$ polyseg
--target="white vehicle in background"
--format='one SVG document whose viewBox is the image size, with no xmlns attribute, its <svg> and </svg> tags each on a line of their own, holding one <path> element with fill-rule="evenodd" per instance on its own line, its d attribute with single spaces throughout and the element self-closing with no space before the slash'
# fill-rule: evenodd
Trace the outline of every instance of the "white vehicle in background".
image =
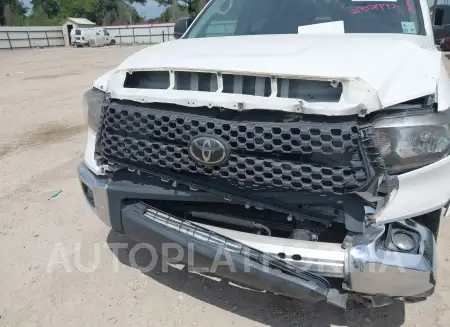
<svg viewBox="0 0 450 327">
<path fill-rule="evenodd" d="M 106 29 L 102 28 L 79 28 L 72 30 L 71 34 L 72 44 L 77 47 L 90 46 L 103 46 L 112 45 L 116 44 L 114 37 L 112 37 Z"/>
</svg>

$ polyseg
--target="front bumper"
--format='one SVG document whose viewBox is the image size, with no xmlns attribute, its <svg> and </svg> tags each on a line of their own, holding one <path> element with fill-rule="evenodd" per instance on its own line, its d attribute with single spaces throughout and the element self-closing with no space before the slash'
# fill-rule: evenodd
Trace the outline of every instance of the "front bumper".
<svg viewBox="0 0 450 327">
<path fill-rule="evenodd" d="M 217 275 L 254 287 L 290 297 L 318 301 L 326 300 L 339 304 L 341 300 L 337 300 L 324 277 L 342 278 L 343 289 L 369 297 L 380 296 L 392 298 L 411 298 L 426 297 L 433 293 L 435 285 L 435 241 L 431 231 L 411 220 L 396 222 L 397 227 L 412 230 L 420 236 L 420 242 L 417 253 L 413 254 L 389 251 L 384 248 L 385 226 L 368 228 L 362 236 L 354 237 L 352 243 L 344 250 L 340 244 L 309 242 L 251 234 L 211 226 L 187 224 L 180 219 L 160 212 L 156 209 L 137 202 L 141 200 L 184 200 L 194 195 L 188 191 L 173 190 L 168 184 L 161 185 L 159 181 L 142 176 L 137 183 L 127 179 L 101 177 L 93 174 L 86 165 L 80 164 L 78 171 L 85 197 L 103 222 L 117 231 L 139 241 L 148 243 L 161 252 L 165 243 L 176 243 L 185 248 L 194 243 L 194 253 L 203 266 L 211 267 L 218 251 L 223 250 L 231 257 L 236 267 L 236 273 L 225 269 L 214 270 Z M 205 192 L 195 192 L 195 201 L 209 201 L 216 195 Z M 250 271 L 246 271 L 245 262 L 254 257 Z M 261 255 L 267 255 L 269 266 L 261 262 Z"/>
</svg>

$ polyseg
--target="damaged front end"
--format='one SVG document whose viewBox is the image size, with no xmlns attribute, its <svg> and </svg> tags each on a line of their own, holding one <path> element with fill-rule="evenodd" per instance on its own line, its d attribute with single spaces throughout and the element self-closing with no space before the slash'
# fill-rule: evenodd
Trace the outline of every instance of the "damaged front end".
<svg viewBox="0 0 450 327">
<path fill-rule="evenodd" d="M 411 220 L 405 220 L 385 225 L 377 223 L 377 217 L 398 187 L 398 179 L 386 165 L 383 153 L 391 130 L 376 117 L 363 110 L 348 115 L 328 116 L 309 112 L 299 99 L 309 95 L 309 103 L 339 102 L 343 95 L 342 83 L 338 81 L 311 81 L 226 74 L 172 72 L 137 72 L 122 74 L 123 90 L 107 94 L 94 90 L 101 101 L 100 110 L 90 114 L 89 119 L 96 154 L 89 160 L 101 169 L 97 178 L 85 166 L 81 166 L 79 172 L 85 194 L 101 219 L 118 231 L 161 248 L 163 243 L 174 242 L 184 247 L 193 244 L 200 250 L 193 251 L 210 265 L 219 249 L 226 250 L 241 273 L 220 270 L 213 273 L 257 288 L 292 297 L 317 301 L 326 300 L 344 308 L 348 293 L 357 293 L 375 306 L 387 304 L 394 298 L 411 300 L 426 297 L 434 291 L 434 238 L 429 230 Z M 145 93 L 147 89 L 175 92 L 182 99 L 186 92 L 204 100 L 186 105 L 176 101 L 146 100 Z M 248 103 L 261 104 L 263 99 L 279 103 L 295 100 L 299 109 L 290 111 L 248 107 Z M 258 102 L 236 101 L 236 108 L 221 107 L 219 100 L 204 104 L 214 94 L 221 98 L 225 94 L 243 99 L 258 98 Z M 427 96 L 411 105 L 430 106 L 425 110 L 433 110 Z M 243 271 L 243 263 L 249 261 L 253 271 Z M 448 145 L 441 144 L 441 153 L 448 153 Z M 392 111 L 404 117 L 405 111 L 399 108 Z M 126 91 L 134 95 L 124 97 Z"/>
</svg>

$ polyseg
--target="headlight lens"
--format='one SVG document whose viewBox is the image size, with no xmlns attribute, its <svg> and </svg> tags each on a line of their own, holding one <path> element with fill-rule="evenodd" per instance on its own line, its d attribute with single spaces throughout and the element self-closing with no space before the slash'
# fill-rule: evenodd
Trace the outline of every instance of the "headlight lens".
<svg viewBox="0 0 450 327">
<path fill-rule="evenodd" d="M 99 128 L 101 123 L 100 118 L 101 120 L 101 112 L 103 103 L 106 97 L 106 93 L 95 88 L 92 88 L 84 93 L 83 98 L 84 112 L 86 121 L 88 125 L 92 130 L 96 132 Z"/>
<path fill-rule="evenodd" d="M 441 159 L 449 154 L 450 150 L 450 130 L 447 115 L 438 113 L 434 114 L 384 118 L 375 122 L 375 126 L 380 143 L 380 147 L 388 172 L 392 174 L 397 174 L 421 167 L 432 163 Z"/>
</svg>

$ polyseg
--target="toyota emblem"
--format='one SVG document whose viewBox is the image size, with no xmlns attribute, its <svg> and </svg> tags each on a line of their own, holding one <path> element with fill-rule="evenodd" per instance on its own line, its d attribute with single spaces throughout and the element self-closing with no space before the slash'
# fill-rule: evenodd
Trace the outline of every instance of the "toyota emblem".
<svg viewBox="0 0 450 327">
<path fill-rule="evenodd" d="M 216 166 L 221 164 L 227 160 L 229 153 L 228 149 L 226 145 L 221 139 L 211 136 L 200 136 L 191 140 L 189 144 L 188 149 L 190 155 L 192 159 L 201 164 L 209 166 Z"/>
</svg>

